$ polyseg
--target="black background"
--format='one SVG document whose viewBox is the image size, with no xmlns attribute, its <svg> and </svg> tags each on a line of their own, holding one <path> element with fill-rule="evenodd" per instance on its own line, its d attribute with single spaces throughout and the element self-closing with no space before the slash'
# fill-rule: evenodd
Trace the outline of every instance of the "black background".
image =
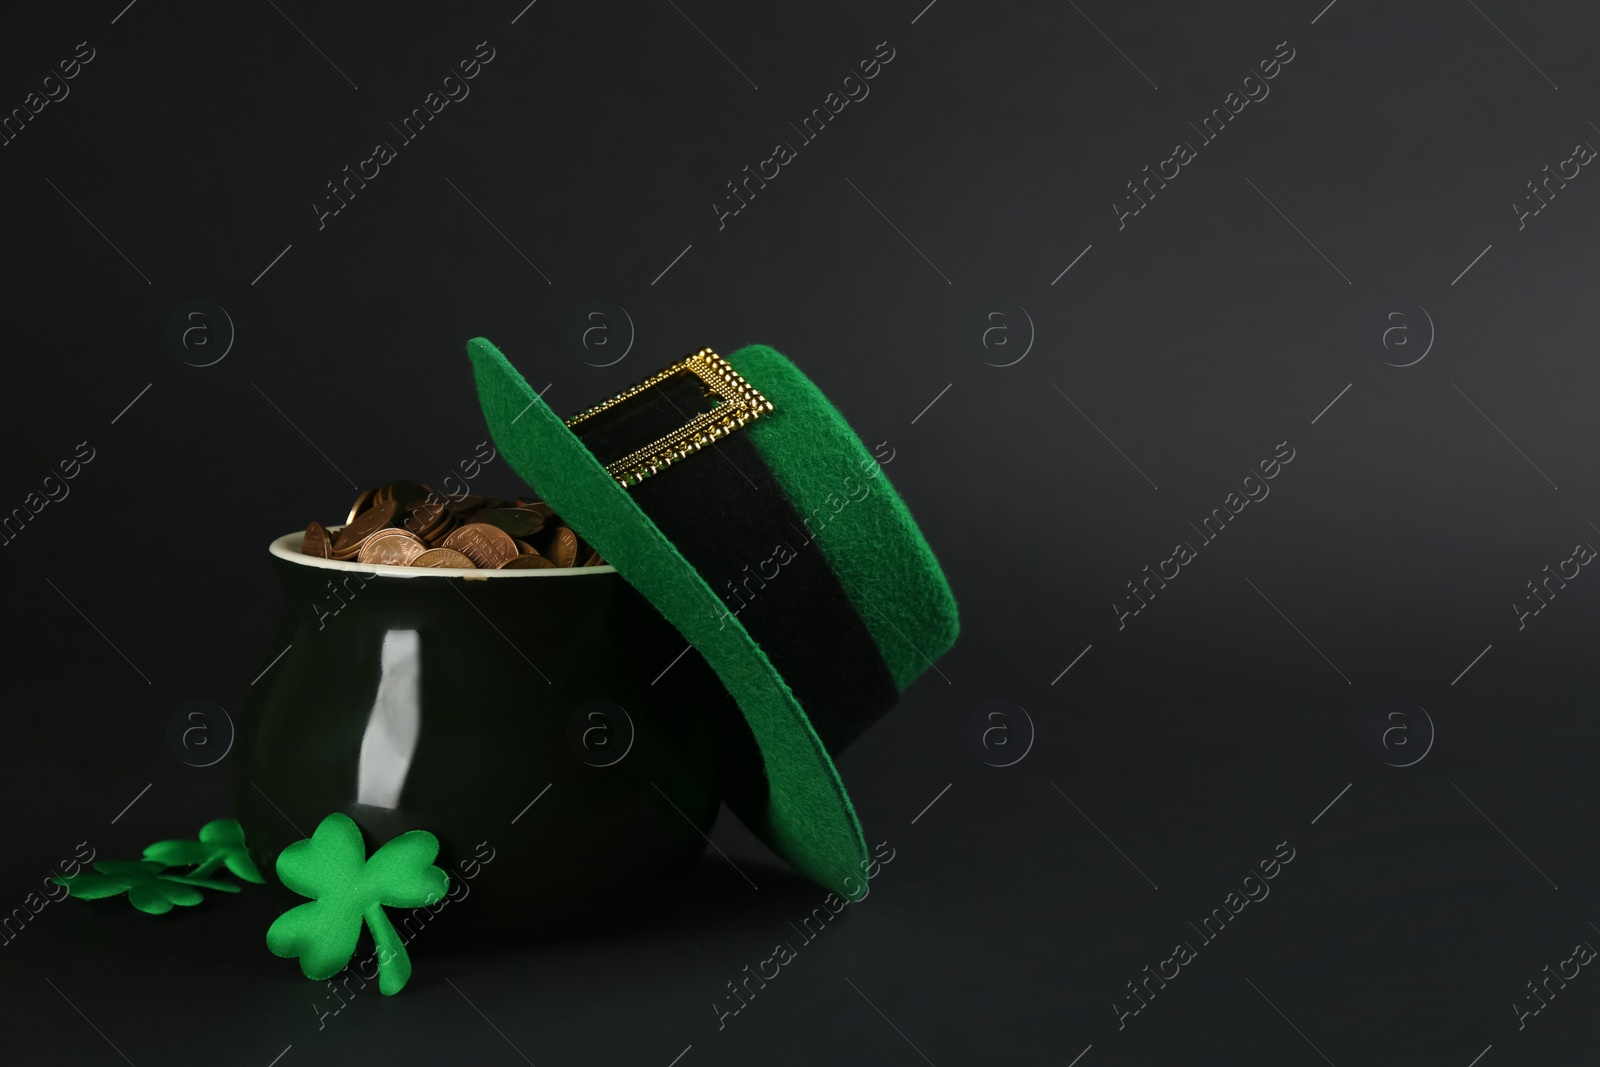
<svg viewBox="0 0 1600 1067">
<path fill-rule="evenodd" d="M 871 891 L 721 1031 L 711 1004 L 822 898 L 724 816 L 713 835 L 759 890 L 711 853 L 666 918 L 556 945 L 466 951 L 441 932 L 413 949 L 417 977 L 399 998 L 367 993 L 318 1029 L 319 987 L 262 946 L 274 901 L 258 892 L 151 920 L 120 904 L 53 903 L 0 950 L 0 1038 L 6 1063 L 648 1063 L 965 1063 L 1592 1064 L 1600 982 L 1585 971 L 1518 1029 L 1525 984 L 1599 936 L 1593 578 L 1585 571 L 1518 628 L 1528 582 L 1598 538 L 1594 345 L 1600 192 L 1586 169 L 1518 229 L 1530 182 L 1600 137 L 1592 9 L 1560 3 L 986 5 L 478 4 L 320 9 L 290 0 L 231 8 L 116 1 L 4 15 L 0 108 L 10 110 L 85 39 L 96 56 L 0 155 L 5 227 L 4 512 L 88 440 L 96 457 L 0 554 L 6 600 L 0 789 L 8 835 L 0 909 L 9 911 L 83 839 L 115 858 L 229 812 L 229 766 L 188 767 L 166 741 L 172 710 L 197 698 L 233 710 L 267 661 L 277 595 L 263 546 L 313 517 L 337 522 L 358 484 L 443 477 L 485 437 L 462 345 L 490 336 L 558 410 L 579 409 L 698 346 L 770 343 L 794 358 L 849 416 L 922 522 L 964 609 L 960 644 L 840 761 L 871 840 L 896 849 Z M 312 204 L 483 40 L 495 53 L 470 88 L 321 230 Z M 1114 1004 L 1282 841 L 1296 858 L 1180 976 L 1120 1029 Z M 884 40 L 895 58 L 795 161 L 720 229 L 713 204 Z M 1286 40 L 1295 58 L 1142 212 L 1119 225 L 1114 202 Z M 237 338 L 214 366 L 167 343 L 168 318 L 192 299 L 225 308 Z M 968 743 L 970 723 L 991 700 L 1026 709 L 1034 744 L 1012 767 Z M 569 343 L 573 313 L 596 299 L 626 309 L 634 344 L 622 361 Z M 1212 544 L 1190 531 L 1283 442 L 1296 457 Z M 1119 629 L 1125 584 L 1188 540 L 1199 556 Z M 1387 747 L 1369 742 L 1368 723 L 1394 699 L 1411 707 Z"/>
</svg>

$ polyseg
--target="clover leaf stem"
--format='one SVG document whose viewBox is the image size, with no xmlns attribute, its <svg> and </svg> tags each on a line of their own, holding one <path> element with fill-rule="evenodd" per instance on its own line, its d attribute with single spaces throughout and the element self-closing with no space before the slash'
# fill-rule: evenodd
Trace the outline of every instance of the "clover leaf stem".
<svg viewBox="0 0 1600 1067">
<path fill-rule="evenodd" d="M 374 903 L 364 911 L 363 915 L 377 949 L 380 992 L 392 995 L 402 989 L 411 976 L 412 968 L 404 943 L 380 904 Z"/>
</svg>

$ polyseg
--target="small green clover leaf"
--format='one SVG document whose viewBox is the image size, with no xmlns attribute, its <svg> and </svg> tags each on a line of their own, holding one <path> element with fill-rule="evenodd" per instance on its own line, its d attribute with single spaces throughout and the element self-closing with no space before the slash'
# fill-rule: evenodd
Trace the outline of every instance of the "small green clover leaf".
<svg viewBox="0 0 1600 1067">
<path fill-rule="evenodd" d="M 82 872 L 69 878 L 53 877 L 54 883 L 67 887 L 70 895 L 80 899 L 93 900 L 126 893 L 130 902 L 139 910 L 152 915 L 166 914 L 175 906 L 194 906 L 203 900 L 201 889 L 239 893 L 239 886 L 231 883 L 203 878 L 165 873 L 164 863 L 146 861 L 104 861 L 93 864 L 95 870 Z"/>
<path fill-rule="evenodd" d="M 190 877 L 207 878 L 221 865 L 242 880 L 257 884 L 265 883 L 247 849 L 242 828 L 235 820 L 219 819 L 205 824 L 198 833 L 198 840 L 166 840 L 155 843 L 144 849 L 144 858 L 170 866 L 193 866 Z"/>
<path fill-rule="evenodd" d="M 368 859 L 359 826 L 347 816 L 333 812 L 318 825 L 311 838 L 292 843 L 279 854 L 275 872 L 286 887 L 313 900 L 290 909 L 275 920 L 266 934 L 267 947 L 279 957 L 298 957 L 306 978 L 325 980 L 349 964 L 364 920 L 377 947 L 380 991 L 385 994 L 399 993 L 411 976 L 411 964 L 403 942 L 382 907 L 414 908 L 433 904 L 443 897 L 449 884 L 446 871 L 432 865 L 439 848 L 435 835 L 421 830 L 406 831 L 385 844 Z"/>
</svg>

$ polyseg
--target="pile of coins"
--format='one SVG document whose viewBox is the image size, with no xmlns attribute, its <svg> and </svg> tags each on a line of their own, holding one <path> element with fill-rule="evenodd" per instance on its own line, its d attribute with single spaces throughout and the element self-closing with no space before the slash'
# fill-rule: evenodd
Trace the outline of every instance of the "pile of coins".
<svg viewBox="0 0 1600 1067">
<path fill-rule="evenodd" d="M 315 521 L 306 528 L 301 551 L 314 557 L 372 564 L 459 569 L 521 569 L 604 565 L 598 551 L 587 545 L 542 501 L 522 498 L 509 502 L 490 496 L 466 495 L 456 498 L 440 495 L 424 484 L 399 481 L 362 492 L 351 508 L 346 524 L 335 533 Z"/>
</svg>

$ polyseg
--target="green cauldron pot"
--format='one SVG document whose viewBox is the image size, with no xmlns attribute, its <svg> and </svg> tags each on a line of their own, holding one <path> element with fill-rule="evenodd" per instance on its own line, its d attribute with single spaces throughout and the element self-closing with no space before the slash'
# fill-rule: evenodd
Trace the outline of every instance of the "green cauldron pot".
<svg viewBox="0 0 1600 1067">
<path fill-rule="evenodd" d="M 715 723 L 739 718 L 731 700 L 697 652 L 684 654 L 684 639 L 610 567 L 459 571 L 348 563 L 303 555 L 298 532 L 269 545 L 284 591 L 282 622 L 264 662 L 280 655 L 248 690 L 235 751 L 235 808 L 256 861 L 272 884 L 277 854 L 333 812 L 345 813 L 363 829 L 370 851 L 406 829 L 430 830 L 442 844 L 437 862 L 452 875 L 452 896 L 434 912 L 451 935 L 538 936 L 615 923 L 648 910 L 698 860 L 719 807 Z"/>
</svg>

